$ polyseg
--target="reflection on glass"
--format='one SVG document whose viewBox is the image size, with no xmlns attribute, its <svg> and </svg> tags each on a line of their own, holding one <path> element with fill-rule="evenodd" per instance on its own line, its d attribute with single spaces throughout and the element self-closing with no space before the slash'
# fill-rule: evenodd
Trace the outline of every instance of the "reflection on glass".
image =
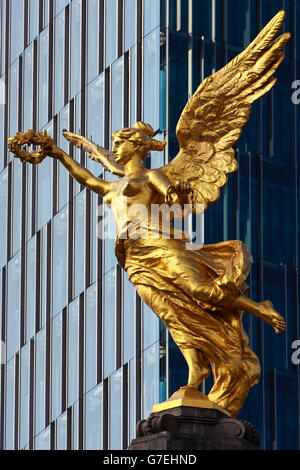
<svg viewBox="0 0 300 470">
<path fill-rule="evenodd" d="M 124 317 L 123 321 L 124 349 L 123 354 L 124 364 L 134 357 L 135 349 L 135 288 L 129 280 L 127 274 L 124 270 L 124 278 L 123 300 L 123 307 Z"/>
<path fill-rule="evenodd" d="M 122 371 L 118 370 L 111 376 L 110 381 L 110 439 L 110 450 L 118 450 L 122 449 Z"/>
<path fill-rule="evenodd" d="M 61 10 L 68 4 L 70 0 L 56 0 L 55 3 L 55 16 L 59 13 L 60 13 Z"/>
<path fill-rule="evenodd" d="M 37 450 L 50 450 L 51 427 L 50 425 L 49 425 L 46 429 L 37 436 L 35 438 L 34 449 Z"/>
<path fill-rule="evenodd" d="M 62 164 L 58 164 L 58 210 L 60 210 L 67 204 L 68 200 L 68 196 L 69 184 L 68 186 L 69 177 L 68 173 L 65 168 Z M 64 137 L 62 133 L 63 129 L 69 129 L 69 105 L 66 105 L 59 114 L 59 137 L 58 135 L 59 143 L 59 147 L 63 150 L 68 154 L 69 152 L 69 146 L 68 142 Z"/>
<path fill-rule="evenodd" d="M 136 121 L 136 47 L 133 47 L 130 51 L 130 125 L 134 124 Z"/>
<path fill-rule="evenodd" d="M 12 238 L 13 244 L 12 249 L 14 254 L 20 249 L 21 245 L 21 192 L 22 170 L 22 163 L 18 160 L 15 159 L 13 162 L 13 231 Z"/>
<path fill-rule="evenodd" d="M 40 233 L 41 233 L 41 262 L 40 266 L 41 284 L 40 296 L 41 300 L 41 327 L 45 326 L 46 318 L 47 301 L 46 294 L 47 269 L 47 226 L 44 226 Z"/>
<path fill-rule="evenodd" d="M 86 432 L 85 437 L 85 450 L 100 450 L 104 447 L 102 445 L 103 433 L 102 429 L 103 429 L 102 419 L 103 413 L 103 391 L 102 384 L 99 385 L 86 394 L 85 398 L 86 402 L 86 424 L 85 428 Z"/>
<path fill-rule="evenodd" d="M 39 229 L 47 223 L 51 217 L 52 203 L 51 197 L 52 191 L 52 174 L 53 162 L 51 158 L 45 158 L 44 161 L 37 166 L 37 187 L 37 224 Z M 45 128 L 46 131 L 49 136 L 53 136 L 53 121 L 50 121 Z"/>
<path fill-rule="evenodd" d="M 26 342 L 35 334 L 35 322 L 36 310 L 35 306 L 36 290 L 36 237 L 34 237 L 26 244 Z"/>
<path fill-rule="evenodd" d="M 1 0 L 1 47 L 1 75 L 4 71 L 5 65 L 5 61 L 6 41 L 6 0 Z"/>
<path fill-rule="evenodd" d="M 159 128 L 160 92 L 160 29 L 158 28 L 144 38 L 144 121 L 150 123 L 155 130 Z"/>
<path fill-rule="evenodd" d="M 111 70 L 111 134 L 118 130 L 122 128 L 123 120 L 123 68 L 124 60 L 122 56 L 121 58 L 112 65 Z"/>
<path fill-rule="evenodd" d="M 80 43 L 81 37 L 80 31 L 81 29 L 81 0 L 73 0 L 71 3 L 71 42 L 72 46 L 71 51 L 71 75 L 70 73 L 71 81 L 71 98 L 75 96 L 80 90 L 80 63 L 81 53 L 80 55 L 81 47 Z"/>
<path fill-rule="evenodd" d="M 51 411 L 52 421 L 58 417 L 61 413 L 61 395 L 62 373 L 62 313 L 57 314 L 52 320 L 52 371 L 51 369 L 52 377 L 52 399 L 51 401 L 52 409 Z"/>
<path fill-rule="evenodd" d="M 155 28 L 159 26 L 160 24 L 160 0 L 144 0 L 144 35 L 146 35 Z"/>
<path fill-rule="evenodd" d="M 48 52 L 49 46 L 49 34 L 48 27 L 43 30 L 39 36 L 39 126 L 37 127 L 42 128 L 48 121 L 48 64 L 49 56 Z"/>
<path fill-rule="evenodd" d="M 8 362 L 6 366 L 6 405 L 5 428 L 5 450 L 14 450 L 14 442 L 15 412 L 15 358 L 11 358 Z"/>
<path fill-rule="evenodd" d="M 9 312 L 9 315 L 7 315 L 7 359 L 9 359 L 19 350 L 20 332 L 20 285 L 21 263 L 21 257 L 20 252 L 8 263 L 7 276 L 7 312 Z"/>
<path fill-rule="evenodd" d="M 129 363 L 129 441 L 130 441 L 136 437 L 136 415 L 135 408 L 136 404 L 135 402 L 136 392 L 135 369 L 135 360 L 131 360 Z"/>
<path fill-rule="evenodd" d="M 24 75 L 23 98 L 23 131 L 30 129 L 32 129 L 33 125 L 33 44 L 29 45 L 24 52 Z"/>
<path fill-rule="evenodd" d="M 11 62 L 13 62 L 16 57 L 22 52 L 23 48 L 23 43 L 24 35 L 23 37 L 24 19 L 24 3 L 19 0 L 10 0 L 10 9 L 11 13 L 10 18 L 10 38 L 11 36 L 10 44 L 10 48 Z"/>
<path fill-rule="evenodd" d="M 52 299 L 53 313 L 54 315 L 62 309 L 64 308 L 67 303 L 67 236 L 68 214 L 68 208 L 67 206 L 59 212 L 53 219 L 52 244 L 53 267 L 52 270 Z"/>
<path fill-rule="evenodd" d="M 110 272 L 105 275 L 104 280 L 104 378 L 111 374 L 115 369 L 115 333 L 116 321 L 115 303 L 116 275 L 116 271 L 114 267 Z"/>
<path fill-rule="evenodd" d="M 143 303 L 143 349 L 146 349 L 154 343 L 159 340 L 159 324 L 160 320 L 154 313 L 147 305 L 148 304 Z"/>
<path fill-rule="evenodd" d="M 6 168 L 0 175 L 0 208 L 1 212 L 0 235 L 0 241 L 1 239 L 0 248 L 0 269 L 6 264 L 7 254 L 7 205 L 8 183 L 8 169 Z"/>
<path fill-rule="evenodd" d="M 73 436 L 72 449 L 74 450 L 78 450 L 78 445 L 79 435 L 78 431 L 79 425 L 79 403 L 78 401 L 73 405 L 72 410 L 72 423 L 73 427 L 72 438 Z"/>
<path fill-rule="evenodd" d="M 98 327 L 97 318 L 97 288 L 96 283 L 87 289 L 86 294 L 85 324 L 85 375 L 86 379 L 85 390 L 88 391 L 92 389 L 97 383 L 97 325 Z"/>
<path fill-rule="evenodd" d="M 18 130 L 18 95 L 19 97 L 18 88 L 19 64 L 17 59 L 12 65 L 10 69 L 10 77 L 9 100 L 9 136 L 14 136 Z M 12 158 L 11 154 L 9 158 Z"/>
<path fill-rule="evenodd" d="M 136 0 L 124 0 L 124 40 L 125 52 L 132 47 L 136 41 Z"/>
<path fill-rule="evenodd" d="M 95 142 L 99 145 L 103 145 L 103 133 L 104 111 L 104 75 L 100 74 L 94 81 L 89 84 L 87 91 L 88 96 L 87 105 L 87 129 L 86 134 L 89 139 Z M 87 161 L 87 167 L 95 176 L 99 176 L 102 172 L 102 166 L 98 163 L 88 158 Z"/>
<path fill-rule="evenodd" d="M 75 205 L 74 216 L 75 220 L 74 221 L 74 297 L 76 297 L 84 290 L 85 270 L 84 265 L 85 267 L 85 209 L 86 191 L 82 191 L 81 193 L 77 195 L 74 199 L 74 207 Z"/>
<path fill-rule="evenodd" d="M 63 107 L 64 101 L 64 35 L 65 15 L 63 10 L 54 20 L 54 57 L 55 63 L 54 68 L 55 74 L 54 81 L 55 79 L 54 102 L 54 115 Z"/>
<path fill-rule="evenodd" d="M 87 52 L 88 62 L 88 83 L 98 74 L 99 60 L 99 33 L 98 35 L 99 27 L 99 13 L 98 9 L 99 7 L 99 0 L 89 0 L 88 3 L 88 40 L 87 38 L 88 44 Z"/>
<path fill-rule="evenodd" d="M 66 450 L 67 448 L 67 411 L 61 415 L 57 418 L 56 423 L 56 450 Z"/>
<path fill-rule="evenodd" d="M 38 20 L 39 4 L 39 0 L 30 0 L 29 9 L 29 43 L 31 43 L 38 33 Z"/>
<path fill-rule="evenodd" d="M 28 443 L 29 439 L 29 404 L 30 382 L 30 341 L 21 349 L 20 356 L 20 447 L 21 449 Z"/>
<path fill-rule="evenodd" d="M 143 352 L 143 366 L 144 364 L 143 373 L 143 418 L 147 418 L 150 414 L 153 405 L 159 402 L 159 344 L 158 342 Z"/>
<path fill-rule="evenodd" d="M 79 389 L 79 298 L 77 298 L 69 305 L 68 314 L 68 368 L 67 366 L 68 374 L 68 406 L 70 406 L 77 401 L 78 397 Z"/>
<path fill-rule="evenodd" d="M 44 429 L 45 425 L 45 370 L 46 348 L 46 333 L 45 328 L 37 333 L 35 340 L 35 433 L 38 434 Z"/>
<path fill-rule="evenodd" d="M 106 28 L 105 49 L 106 53 L 105 54 L 105 59 L 106 67 L 113 63 L 117 57 L 117 0 L 106 0 L 105 7 L 106 14 L 105 23 Z"/>
</svg>

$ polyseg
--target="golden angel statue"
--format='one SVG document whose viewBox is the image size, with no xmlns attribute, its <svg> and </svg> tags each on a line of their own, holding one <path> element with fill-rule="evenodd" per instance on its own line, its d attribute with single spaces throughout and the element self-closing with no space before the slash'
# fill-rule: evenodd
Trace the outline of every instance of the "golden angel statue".
<svg viewBox="0 0 300 470">
<path fill-rule="evenodd" d="M 78 182 L 103 197 L 114 213 L 117 225 L 116 256 L 143 300 L 165 324 L 187 362 L 189 371 L 188 382 L 184 389 L 198 391 L 199 384 L 212 372 L 215 384 L 206 398 L 224 409 L 233 417 L 237 416 L 250 388 L 258 382 L 260 374 L 259 360 L 248 346 L 248 339 L 242 325 L 242 312 L 248 312 L 269 323 L 277 333 L 285 329 L 285 320 L 274 309 L 270 301 L 256 302 L 248 298 L 246 281 L 252 260 L 247 248 L 241 241 L 229 241 L 203 246 L 200 250 L 185 249 L 187 240 L 172 236 L 165 238 L 161 224 L 153 225 L 144 210 L 137 214 L 129 209 L 136 203 L 150 210 L 153 204 L 165 203 L 182 205 L 188 201 L 206 207 L 218 201 L 221 188 L 227 183 L 227 175 L 238 170 L 233 147 L 249 117 L 252 103 L 272 89 L 276 81 L 273 75 L 285 56 L 283 50 L 291 35 L 287 33 L 275 39 L 284 21 L 285 11 L 280 11 L 247 48 L 223 68 L 203 81 L 186 105 L 177 125 L 177 135 L 180 146 L 179 154 L 168 164 L 158 169 L 146 169 L 142 162 L 150 150 L 163 150 L 165 143 L 153 139 L 153 130 L 150 125 L 140 122 L 114 133 L 112 137 L 114 144 L 111 152 L 80 136 L 64 130 L 64 136 L 73 144 L 82 149 L 92 158 L 119 177 L 118 181 L 109 182 L 95 176 L 54 145 L 53 140 L 44 132 L 39 133 L 31 130 L 18 134 L 9 140 L 10 150 L 24 162 L 39 163 L 47 156 L 58 159 Z M 40 152 L 27 152 L 19 147 L 25 144 L 40 145 Z M 138 225 L 143 236 L 138 237 L 123 236 Z"/>
</svg>

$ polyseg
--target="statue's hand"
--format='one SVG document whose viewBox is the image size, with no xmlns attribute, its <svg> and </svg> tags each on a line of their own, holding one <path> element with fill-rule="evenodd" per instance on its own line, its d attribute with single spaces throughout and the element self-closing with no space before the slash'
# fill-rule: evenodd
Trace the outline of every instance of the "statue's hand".
<svg viewBox="0 0 300 470">
<path fill-rule="evenodd" d="M 17 132 L 16 136 L 8 139 L 9 141 L 8 147 L 11 152 L 14 153 L 15 158 L 19 158 L 23 162 L 27 162 L 33 164 L 37 164 L 42 162 L 47 155 L 51 155 L 51 152 L 55 146 L 51 137 L 47 135 L 46 131 L 38 132 L 33 130 L 29 130 L 26 132 Z M 19 146 L 26 146 L 34 145 L 40 147 L 40 151 L 27 151 Z"/>
</svg>

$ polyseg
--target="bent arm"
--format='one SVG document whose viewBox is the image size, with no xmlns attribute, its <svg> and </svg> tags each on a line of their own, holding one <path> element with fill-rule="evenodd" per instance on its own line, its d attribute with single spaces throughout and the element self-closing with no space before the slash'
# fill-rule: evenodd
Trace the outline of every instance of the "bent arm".
<svg viewBox="0 0 300 470">
<path fill-rule="evenodd" d="M 104 180 L 96 177 L 89 171 L 60 149 L 55 147 L 49 151 L 49 156 L 55 158 L 61 162 L 65 166 L 69 172 L 78 182 L 91 190 L 99 195 L 104 196 L 113 188 L 113 183 Z"/>
<path fill-rule="evenodd" d="M 176 204 L 181 202 L 175 188 L 170 181 L 166 175 L 158 169 L 150 170 L 148 174 L 149 182 L 152 187 L 159 193 L 164 197 L 167 202 L 171 202 Z"/>
</svg>

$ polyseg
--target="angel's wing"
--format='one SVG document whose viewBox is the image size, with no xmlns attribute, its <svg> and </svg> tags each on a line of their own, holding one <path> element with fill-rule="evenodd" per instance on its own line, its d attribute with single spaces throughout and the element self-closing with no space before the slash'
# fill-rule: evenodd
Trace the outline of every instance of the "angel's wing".
<svg viewBox="0 0 300 470">
<path fill-rule="evenodd" d="M 272 89 L 277 80 L 272 76 L 284 58 L 283 50 L 291 36 L 287 33 L 274 40 L 282 25 L 285 17 L 285 11 L 280 11 L 245 50 L 215 74 L 204 80 L 185 107 L 179 120 L 176 131 L 180 146 L 180 150 L 176 157 L 167 165 L 159 169 L 166 174 L 174 186 L 181 180 L 189 182 L 194 194 L 194 202 L 203 205 L 205 210 L 208 204 L 213 204 L 220 198 L 220 188 L 227 183 L 227 174 L 236 171 L 238 167 L 233 146 L 240 136 L 242 129 L 247 122 L 251 111 L 251 104 Z"/>
<path fill-rule="evenodd" d="M 64 137 L 72 144 L 81 149 L 85 151 L 90 158 L 95 161 L 102 164 L 107 170 L 116 175 L 121 177 L 125 175 L 124 167 L 116 163 L 114 153 L 98 145 L 86 138 L 65 130 L 63 132 Z"/>
</svg>

